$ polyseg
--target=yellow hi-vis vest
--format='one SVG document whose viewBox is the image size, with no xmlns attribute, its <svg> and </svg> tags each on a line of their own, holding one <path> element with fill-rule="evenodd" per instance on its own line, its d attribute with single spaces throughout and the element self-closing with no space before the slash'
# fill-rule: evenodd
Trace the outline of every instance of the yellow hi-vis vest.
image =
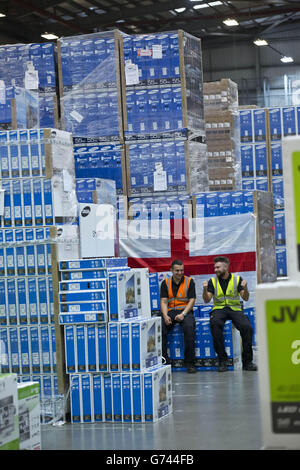
<svg viewBox="0 0 300 470">
<path fill-rule="evenodd" d="M 214 287 L 213 306 L 213 310 L 217 309 L 221 309 L 227 306 L 236 311 L 241 311 L 242 309 L 240 301 L 240 297 L 237 288 L 240 278 L 240 276 L 235 276 L 232 274 L 227 287 L 225 295 L 222 289 L 217 276 L 212 277 L 212 282 Z"/>
</svg>

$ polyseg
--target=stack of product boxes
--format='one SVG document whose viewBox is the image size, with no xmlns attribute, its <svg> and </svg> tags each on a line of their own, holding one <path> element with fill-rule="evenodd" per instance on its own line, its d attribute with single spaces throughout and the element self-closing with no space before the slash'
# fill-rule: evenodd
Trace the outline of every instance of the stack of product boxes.
<svg viewBox="0 0 300 470">
<path fill-rule="evenodd" d="M 202 77 L 202 57 L 200 40 L 180 31 L 147 35 L 135 35 L 121 38 L 121 54 L 125 75 L 125 92 L 123 96 L 125 141 L 126 145 L 126 167 L 128 196 L 152 196 L 178 194 L 190 194 L 196 191 L 207 190 L 207 164 L 204 141 L 205 129 L 204 129 Z"/>
<path fill-rule="evenodd" d="M 224 191 L 241 189 L 241 171 L 240 148 L 239 144 L 240 140 L 238 102 L 238 85 L 229 79 L 221 79 L 220 81 L 204 83 L 203 91 L 204 95 L 204 106 L 209 175 L 209 191 Z"/>
<path fill-rule="evenodd" d="M 0 137 L 0 161 L 2 189 L 4 196 L 0 220 L 0 290 L 0 336 L 1 354 L 0 373 L 16 373 L 20 382 L 33 380 L 40 382 L 41 399 L 57 395 L 56 356 L 56 346 L 54 322 L 51 247 L 50 232 L 54 226 L 59 226 L 61 232 L 66 227 L 71 227 L 74 239 L 78 230 L 76 225 L 77 207 L 75 188 L 73 150 L 70 133 L 53 129 L 39 129 L 35 130 L 2 131 Z"/>
<path fill-rule="evenodd" d="M 86 260 L 72 260 L 60 263 L 61 280 L 59 284 L 60 315 L 60 323 L 64 325 L 65 337 L 66 369 L 70 376 L 71 398 L 71 422 L 153 422 L 172 412 L 171 366 L 162 366 L 161 347 L 161 318 L 151 317 L 150 302 L 149 274 L 147 269 L 130 269 L 127 265 L 127 258 L 95 258 Z"/>
<path fill-rule="evenodd" d="M 119 31 L 112 31 L 62 38 L 58 39 L 58 65 L 62 127 L 73 134 L 76 178 L 98 178 L 111 179 L 115 181 L 118 194 L 126 194 L 125 159 L 123 136 L 122 108 L 121 99 L 121 79 L 119 57 Z"/>
<path fill-rule="evenodd" d="M 30 382 L 18 384 L 16 374 L 0 374 L 0 450 L 41 450 L 40 417 L 40 409 L 39 386 L 38 382 Z"/>
<path fill-rule="evenodd" d="M 0 48 L 0 125 L 1 129 L 28 128 L 46 128 L 57 127 L 58 123 L 57 114 L 57 107 L 56 86 L 57 84 L 55 66 L 55 49 L 53 43 L 44 43 L 42 44 L 30 44 L 2 45 Z"/>
<path fill-rule="evenodd" d="M 286 107 L 281 107 L 261 109 L 246 109 L 240 110 L 241 136 L 242 180 L 243 189 L 253 189 L 272 190 L 274 198 L 274 217 L 276 248 L 277 271 L 278 277 L 282 277 L 287 276 L 286 245 L 284 192 L 283 177 L 282 146 L 282 139 L 285 137 L 299 135 L 300 131 L 300 107 L 296 106 L 290 106 Z"/>
</svg>

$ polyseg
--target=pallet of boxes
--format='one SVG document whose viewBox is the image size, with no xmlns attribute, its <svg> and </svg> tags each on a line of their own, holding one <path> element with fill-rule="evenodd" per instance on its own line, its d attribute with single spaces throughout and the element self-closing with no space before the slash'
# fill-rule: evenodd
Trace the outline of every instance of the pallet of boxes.
<svg viewBox="0 0 300 470">
<path fill-rule="evenodd" d="M 172 413 L 172 389 L 171 366 L 162 365 L 161 346 L 161 319 L 157 317 L 151 318 L 149 281 L 148 269 L 130 269 L 127 265 L 127 258 L 94 258 L 63 261 L 59 263 L 61 280 L 59 284 L 59 322 L 64 327 L 66 368 L 70 380 L 71 418 L 72 423 L 113 422 L 131 423 L 154 422 Z"/>
<path fill-rule="evenodd" d="M 220 81 L 204 83 L 203 88 L 207 151 L 208 156 L 209 178 L 209 191 L 228 191 L 237 189 L 241 189 L 241 177 L 240 173 L 239 126 L 238 99 L 238 88 L 236 83 L 229 79 L 221 79 Z"/>
</svg>

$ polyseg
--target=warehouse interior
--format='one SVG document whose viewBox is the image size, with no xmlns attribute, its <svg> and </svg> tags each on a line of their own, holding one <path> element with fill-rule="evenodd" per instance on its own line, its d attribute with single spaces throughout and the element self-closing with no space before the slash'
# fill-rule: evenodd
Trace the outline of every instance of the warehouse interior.
<svg viewBox="0 0 300 470">
<path fill-rule="evenodd" d="M 0 0 L 0 450 L 94 450 L 122 456 L 125 451 L 133 454 L 175 451 L 178 455 L 208 450 L 300 450 L 300 315 L 299 192 L 300 144 L 300 2 L 295 0 L 141 0 Z M 216 292 L 210 303 L 203 299 L 204 284 L 215 275 L 216 256 L 229 258 L 229 272 L 245 280 L 250 300 L 234 287 L 238 302 L 226 290 L 222 306 L 232 306 L 248 319 L 254 368 L 245 367 L 245 333 L 228 319 L 222 331 L 227 360 L 224 373 L 212 328 L 213 309 L 220 308 Z M 162 355 L 164 316 L 161 302 L 163 281 L 176 278 L 171 264 L 175 259 L 195 285 L 195 301 L 187 313 L 187 289 L 182 302 L 175 293 L 175 301 L 194 322 L 193 364 L 187 360 L 187 335 L 179 319 L 168 334 L 167 357 Z M 170 289 L 167 312 L 174 299 Z"/>
</svg>

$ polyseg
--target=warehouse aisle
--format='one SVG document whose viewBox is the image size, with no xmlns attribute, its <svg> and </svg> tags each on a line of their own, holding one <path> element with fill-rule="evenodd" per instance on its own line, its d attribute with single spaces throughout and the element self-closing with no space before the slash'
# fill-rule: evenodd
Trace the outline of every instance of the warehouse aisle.
<svg viewBox="0 0 300 470">
<path fill-rule="evenodd" d="M 185 372 L 173 372 L 173 414 L 157 423 L 137 424 L 109 424 L 105 423 L 85 424 L 67 424 L 60 426 L 42 425 L 42 450 L 49 450 L 124 450 L 153 450 L 157 449 L 180 450 L 259 450 L 262 446 L 260 423 L 260 417 L 258 383 L 258 373 L 237 370 L 221 373 L 208 371 L 190 375 Z"/>
</svg>

